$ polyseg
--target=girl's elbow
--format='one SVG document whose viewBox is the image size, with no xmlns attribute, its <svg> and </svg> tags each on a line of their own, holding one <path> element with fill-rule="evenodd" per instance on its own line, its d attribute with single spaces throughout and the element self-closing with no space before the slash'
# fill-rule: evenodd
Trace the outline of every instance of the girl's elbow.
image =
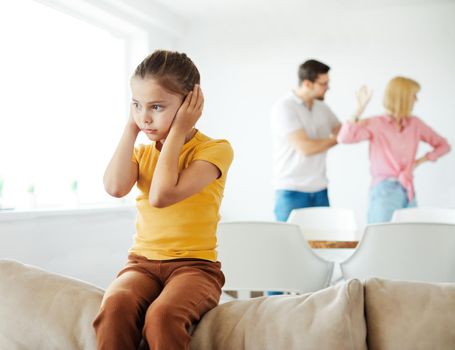
<svg viewBox="0 0 455 350">
<path fill-rule="evenodd" d="M 126 194 L 121 191 L 117 190 L 106 189 L 106 192 L 111 196 L 117 198 L 121 198 L 125 196 Z"/>
<path fill-rule="evenodd" d="M 158 208 L 162 208 L 166 207 L 166 206 L 162 200 L 153 198 L 151 198 L 150 197 L 149 202 L 152 207 Z"/>
<path fill-rule="evenodd" d="M 169 196 L 161 195 L 152 195 L 152 193 L 149 197 L 149 202 L 152 207 L 159 208 L 164 208 L 169 206 L 173 204 L 174 203 L 170 200 Z"/>
<path fill-rule="evenodd" d="M 125 196 L 125 195 L 129 193 L 127 192 L 118 186 L 113 185 L 109 184 L 104 184 L 105 190 L 109 195 L 116 198 L 120 198 Z"/>
</svg>

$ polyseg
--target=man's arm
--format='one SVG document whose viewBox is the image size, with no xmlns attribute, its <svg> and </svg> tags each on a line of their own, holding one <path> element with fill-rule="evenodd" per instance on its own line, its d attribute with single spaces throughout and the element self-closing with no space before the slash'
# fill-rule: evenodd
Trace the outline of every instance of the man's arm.
<svg viewBox="0 0 455 350">
<path fill-rule="evenodd" d="M 309 156 L 324 152 L 330 148 L 337 144 L 336 138 L 336 134 L 331 135 L 329 138 L 319 139 L 313 139 L 309 138 L 305 131 L 302 128 L 289 134 L 289 139 L 291 143 L 298 151 L 302 152 L 305 156 Z M 338 129 L 339 131 L 339 127 L 334 129 Z"/>
<path fill-rule="evenodd" d="M 336 138 L 341 128 L 342 124 L 340 123 L 338 123 L 337 126 L 335 126 L 332 130 L 331 134 L 332 134 L 334 138 Z"/>
</svg>

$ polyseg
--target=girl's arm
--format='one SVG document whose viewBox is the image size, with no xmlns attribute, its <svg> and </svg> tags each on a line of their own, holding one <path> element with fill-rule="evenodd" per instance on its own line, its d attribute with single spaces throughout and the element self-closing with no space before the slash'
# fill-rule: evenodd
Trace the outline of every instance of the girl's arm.
<svg viewBox="0 0 455 350">
<path fill-rule="evenodd" d="M 195 160 L 185 169 L 179 173 L 178 164 L 180 153 L 185 141 L 186 137 L 202 114 L 203 104 L 203 96 L 200 88 L 197 84 L 191 93 L 187 95 L 175 118 L 168 135 L 163 145 L 153 176 L 149 194 L 149 201 L 152 206 L 160 208 L 167 207 L 201 191 L 206 186 L 221 176 L 221 171 L 213 164 L 209 162 L 201 160 Z"/>
<path fill-rule="evenodd" d="M 138 179 L 138 164 L 132 161 L 132 157 L 134 149 L 134 145 L 138 134 L 140 130 L 130 115 L 127 125 L 126 125 L 119 143 L 111 160 L 110 161 L 104 174 L 103 181 L 105 189 L 111 196 L 118 197 L 122 197 L 128 194 Z"/>
</svg>

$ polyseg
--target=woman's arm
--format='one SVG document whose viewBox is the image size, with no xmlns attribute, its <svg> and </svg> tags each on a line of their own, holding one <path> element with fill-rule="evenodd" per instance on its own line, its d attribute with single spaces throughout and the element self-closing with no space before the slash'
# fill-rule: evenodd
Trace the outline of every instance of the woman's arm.
<svg viewBox="0 0 455 350">
<path fill-rule="evenodd" d="M 366 86 L 362 86 L 356 93 L 357 101 L 357 108 L 350 119 L 342 124 L 341 128 L 338 133 L 337 138 L 338 143 L 356 143 L 361 141 L 366 140 L 371 138 L 371 131 L 367 128 L 368 122 L 364 120 L 359 120 L 369 102 L 372 96 L 372 91 L 367 88 Z"/>
<path fill-rule="evenodd" d="M 187 95 L 175 118 L 168 135 L 163 145 L 154 173 L 150 189 L 149 198 L 150 204 L 155 207 L 161 208 L 169 206 L 201 191 L 202 189 L 220 176 L 221 172 L 218 167 L 211 163 L 203 160 L 192 161 L 188 168 L 179 173 L 178 164 L 180 153 L 185 141 L 186 136 L 191 130 L 201 115 L 203 107 L 203 97 L 202 92 L 199 86 L 195 86 L 192 92 Z"/>
<path fill-rule="evenodd" d="M 134 149 L 134 145 L 138 134 L 140 130 L 130 114 L 130 117 L 121 137 L 120 141 L 111 160 L 110 161 L 104 174 L 103 181 L 105 189 L 111 196 L 118 197 L 122 197 L 128 194 L 138 179 L 138 164 L 132 161 L 132 157 Z"/>
<path fill-rule="evenodd" d="M 426 161 L 436 161 L 437 159 L 450 152 L 451 148 L 447 140 L 434 131 L 432 128 L 427 125 L 420 119 L 416 118 L 418 121 L 419 132 L 421 140 L 429 144 L 433 147 L 433 150 L 427 153 L 422 157 L 416 160 L 415 167 Z"/>
</svg>

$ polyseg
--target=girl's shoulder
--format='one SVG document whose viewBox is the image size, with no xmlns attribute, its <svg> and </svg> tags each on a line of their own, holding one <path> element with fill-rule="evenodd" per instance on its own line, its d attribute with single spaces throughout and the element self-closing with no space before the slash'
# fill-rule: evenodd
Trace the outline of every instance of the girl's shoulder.
<svg viewBox="0 0 455 350">
<path fill-rule="evenodd" d="M 226 158 L 232 160 L 234 151 L 229 141 L 225 139 L 215 139 L 208 136 L 199 131 L 195 136 L 197 139 L 194 145 L 194 152 L 196 156 L 202 154 L 211 155 L 216 158 Z"/>
<path fill-rule="evenodd" d="M 229 141 L 225 139 L 215 139 L 208 136 L 199 131 L 198 131 L 194 138 L 197 138 L 197 142 L 195 143 L 195 147 L 199 149 L 218 147 L 221 148 L 228 148 L 232 149 L 232 147 Z"/>
</svg>

